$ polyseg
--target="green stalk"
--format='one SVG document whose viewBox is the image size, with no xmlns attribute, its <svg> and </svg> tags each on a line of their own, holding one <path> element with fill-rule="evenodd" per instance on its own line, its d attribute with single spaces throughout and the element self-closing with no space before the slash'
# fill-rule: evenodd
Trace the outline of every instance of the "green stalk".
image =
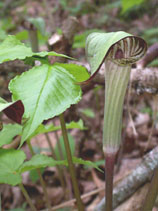
<svg viewBox="0 0 158 211">
<path fill-rule="evenodd" d="M 80 211 L 84 211 L 84 206 L 81 199 L 80 194 L 80 193 L 77 180 L 76 175 L 74 164 L 73 164 L 71 152 L 69 142 L 66 128 L 66 124 L 65 123 L 63 114 L 60 114 L 59 119 L 60 117 L 60 122 L 63 136 L 64 142 L 65 147 L 67 156 L 68 163 L 70 175 L 72 180 L 72 184 L 74 189 L 74 193 L 76 198 L 78 210 Z"/>
<path fill-rule="evenodd" d="M 154 170 L 154 174 L 150 184 L 149 189 L 147 194 L 142 208 L 141 211 L 152 211 L 152 209 L 154 206 L 156 199 L 156 198 L 158 195 L 158 167 Z"/>
<path fill-rule="evenodd" d="M 51 209 L 51 203 L 50 203 L 47 191 L 46 186 L 41 173 L 39 169 L 36 169 L 37 173 L 39 177 L 40 182 L 42 186 L 43 191 L 45 198 L 47 207 L 49 211 L 51 211 L 52 207 Z M 27 139 L 27 143 L 29 148 L 32 155 L 32 156 L 36 154 L 34 152 L 32 146 L 29 139 L 28 141 Z"/>
<path fill-rule="evenodd" d="M 65 192 L 65 184 L 63 176 L 63 172 L 61 168 L 58 166 L 56 166 L 56 167 L 58 171 L 59 179 L 62 187 Z M 52 156 L 55 160 L 56 158 L 56 157 L 51 141 L 49 136 L 46 132 L 45 135 L 47 141 L 52 154 Z"/>
<path fill-rule="evenodd" d="M 103 151 L 105 156 L 106 164 L 105 168 L 106 180 L 106 211 L 112 211 L 112 201 L 113 179 L 113 174 L 115 158 L 121 143 L 122 118 L 123 108 L 123 104 L 126 91 L 130 75 L 131 65 L 139 60 L 145 53 L 147 49 L 146 42 L 142 39 L 122 31 L 117 32 L 103 33 L 93 33 L 88 36 L 86 42 L 86 50 L 87 58 L 91 68 L 91 77 L 86 81 L 88 82 L 93 78 L 100 68 L 103 62 L 105 62 L 105 102 L 104 115 L 103 138 Z"/>
<path fill-rule="evenodd" d="M 122 66 L 113 62 L 112 61 L 107 59 L 105 63 L 105 102 L 104 115 L 103 138 L 103 148 L 105 159 L 105 173 L 106 187 L 105 191 L 106 199 L 106 211 L 113 211 L 112 207 L 113 199 L 112 201 L 113 185 L 113 177 L 114 167 L 116 155 L 120 145 L 121 141 L 122 121 L 123 105 L 126 91 L 130 75 L 130 71 L 131 67 L 130 65 Z"/>
<path fill-rule="evenodd" d="M 30 29 L 28 30 L 29 36 L 30 41 L 32 50 L 34 52 L 38 52 L 39 50 L 38 38 L 37 29 L 36 30 L 33 26 L 32 29 Z"/>
<path fill-rule="evenodd" d="M 19 188 L 20 188 L 23 194 L 26 199 L 26 200 L 31 208 L 32 211 L 37 211 L 31 200 L 31 199 L 28 194 L 22 183 L 20 185 L 19 183 Z"/>
<path fill-rule="evenodd" d="M 63 153 L 62 150 L 61 143 L 60 143 L 57 131 L 54 131 L 55 137 L 57 142 L 57 146 L 59 153 L 60 159 L 64 159 Z"/>
</svg>

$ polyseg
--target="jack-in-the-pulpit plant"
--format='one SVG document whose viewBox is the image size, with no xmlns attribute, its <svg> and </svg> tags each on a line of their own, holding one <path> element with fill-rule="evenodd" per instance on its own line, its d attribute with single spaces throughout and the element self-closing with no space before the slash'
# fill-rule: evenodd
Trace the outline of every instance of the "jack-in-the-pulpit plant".
<svg viewBox="0 0 158 211">
<path fill-rule="evenodd" d="M 0 176 L 0 184 L 18 185 L 25 197 L 32 210 L 37 211 L 22 183 L 22 173 L 28 171 L 36 169 L 42 186 L 45 200 L 48 210 L 52 210 L 51 205 L 43 179 L 38 169 L 48 167 L 46 166 L 68 165 L 70 174 L 72 179 L 72 184 L 77 203 L 78 210 L 85 210 L 81 200 L 79 188 L 74 166 L 74 163 L 81 164 L 85 164 L 85 161 L 80 158 L 72 157 L 71 150 L 67 134 L 65 122 L 63 116 L 63 112 L 73 104 L 77 104 L 81 98 L 82 91 L 78 83 L 87 79 L 89 75 L 85 67 L 74 64 L 55 63 L 51 64 L 49 62 L 48 56 L 58 56 L 66 58 L 70 58 L 68 56 L 54 52 L 50 52 L 44 51 L 36 53 L 22 43 L 14 36 L 9 35 L 0 45 L 0 63 L 11 61 L 17 59 L 22 60 L 34 66 L 34 61 L 40 61 L 40 66 L 35 66 L 12 79 L 9 84 L 9 89 L 12 94 L 12 102 L 9 103 L 0 97 L 0 111 L 4 112 L 7 116 L 18 124 L 4 124 L 4 126 L 0 132 L 0 167 L 1 171 Z M 31 145 L 31 138 L 35 136 L 39 133 L 45 133 L 50 132 L 53 130 L 47 127 L 41 122 L 60 115 L 61 128 L 62 130 L 66 155 L 66 159 L 60 158 L 59 160 L 40 154 L 35 154 Z M 25 161 L 26 156 L 22 149 L 2 149 L 1 147 L 12 142 L 13 138 L 18 135 L 21 136 L 21 140 L 19 148 L 26 142 L 30 150 L 32 157 L 29 161 Z M 88 164 L 95 165 L 88 160 Z"/>
<path fill-rule="evenodd" d="M 112 211 L 112 201 L 113 179 L 113 173 L 115 158 L 121 143 L 122 118 L 123 106 L 126 91 L 128 84 L 131 69 L 131 65 L 140 59 L 145 53 L 147 49 L 147 45 L 145 41 L 138 37 L 132 35 L 125 32 L 119 31 L 121 32 L 99 33 L 93 33 L 88 36 L 86 42 L 86 52 L 88 61 L 90 65 L 92 75 L 90 79 L 95 75 L 103 63 L 105 63 L 105 102 L 104 115 L 103 138 L 103 151 L 105 156 L 106 166 L 105 164 L 106 184 L 106 211 Z"/>
</svg>

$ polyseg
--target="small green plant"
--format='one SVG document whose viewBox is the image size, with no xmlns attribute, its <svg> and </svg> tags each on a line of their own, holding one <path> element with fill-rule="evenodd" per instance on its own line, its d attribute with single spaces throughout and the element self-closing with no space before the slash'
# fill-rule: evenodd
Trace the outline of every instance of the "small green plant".
<svg viewBox="0 0 158 211">
<path fill-rule="evenodd" d="M 88 61 L 90 65 L 91 69 L 92 76 L 88 81 L 95 75 L 100 68 L 103 63 L 105 63 L 105 100 L 104 115 L 103 138 L 103 150 L 105 157 L 105 166 L 106 188 L 106 211 L 112 211 L 112 202 L 113 180 L 113 174 L 115 159 L 120 146 L 121 140 L 122 120 L 123 104 L 126 91 L 130 75 L 131 65 L 141 58 L 145 53 L 147 49 L 147 46 L 144 40 L 140 38 L 124 32 L 112 32 L 110 33 L 93 33 L 88 36 L 86 42 L 86 52 Z"/>
<path fill-rule="evenodd" d="M 71 58 L 70 57 L 54 52 L 40 52 L 38 53 L 32 52 L 31 48 L 27 47 L 14 36 L 8 36 L 0 45 L 0 63 L 17 59 L 29 62 L 31 59 L 31 63 L 36 60 L 40 61 L 41 65 L 33 67 L 29 70 L 17 76 L 11 80 L 8 87 L 12 95 L 12 102 L 8 103 L 4 99 L 0 98 L 0 112 L 3 112 L 10 118 L 18 124 L 14 124 L 4 125 L 4 126 L 0 133 L 1 141 L 0 146 L 10 143 L 15 135 L 21 135 L 21 140 L 19 148 L 26 142 L 28 145 L 32 154 L 32 158 L 28 161 L 25 161 L 26 157 L 25 153 L 20 149 L 16 150 L 10 149 L 4 149 L 0 148 L 0 164 L 1 168 L 0 183 L 3 183 L 13 185 L 18 185 L 23 193 L 32 210 L 36 210 L 22 183 L 22 178 L 21 176 L 23 172 L 35 169 L 39 169 L 49 166 L 64 165 L 68 165 L 71 176 L 74 189 L 74 193 L 77 201 L 78 210 L 84 210 L 82 202 L 80 198 L 80 194 L 75 174 L 74 163 L 79 164 L 84 164 L 98 168 L 97 166 L 89 161 L 85 161 L 80 158 L 72 157 L 66 128 L 72 128 L 76 127 L 81 129 L 85 129 L 81 120 L 77 123 L 73 122 L 68 125 L 65 124 L 63 112 L 73 104 L 76 104 L 81 98 L 81 90 L 79 83 L 89 78 L 86 68 L 73 64 L 67 64 L 55 63 L 52 65 L 49 63 L 48 56 L 59 56 L 67 58 Z M 46 133 L 52 131 L 58 130 L 62 128 L 65 149 L 67 156 L 67 160 L 58 160 L 39 154 L 35 154 L 31 145 L 31 138 L 40 133 Z M 56 126 L 52 125 L 48 126 L 43 126 L 42 121 L 58 116 L 60 117 L 61 126 Z M 40 177 L 44 193 L 45 193 L 48 210 L 51 210 L 50 203 L 47 199 L 47 194 L 42 179 L 41 175 L 39 170 L 37 170 Z"/>
<path fill-rule="evenodd" d="M 127 0 L 121 0 L 122 6 L 122 13 L 124 13 L 130 9 L 136 6 L 140 6 L 141 4 L 145 2 L 145 0 L 131 0 L 125 1 Z"/>
</svg>

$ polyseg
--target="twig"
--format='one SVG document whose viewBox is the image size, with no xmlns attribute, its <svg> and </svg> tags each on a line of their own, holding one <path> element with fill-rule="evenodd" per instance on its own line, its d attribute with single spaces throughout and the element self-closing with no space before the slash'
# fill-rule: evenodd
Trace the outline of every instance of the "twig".
<svg viewBox="0 0 158 211">
<path fill-rule="evenodd" d="M 158 155 L 157 157 L 158 151 L 158 147 L 155 148 L 143 157 L 143 161 L 124 179 L 114 188 L 113 193 L 113 208 L 115 208 L 124 201 L 128 198 L 140 187 L 144 184 L 151 179 L 151 174 L 152 176 L 153 171 L 158 165 Z M 96 206 L 95 211 L 105 211 L 105 199 L 103 198 L 100 203 Z"/>
<path fill-rule="evenodd" d="M 55 210 L 67 207 L 69 206 L 69 207 L 74 205 L 76 203 L 76 199 L 71 199 L 73 200 L 70 200 L 66 202 L 60 204 L 56 206 L 52 207 L 52 211 Z M 99 188 L 88 193 L 82 195 L 81 198 L 82 200 L 88 197 L 99 193 L 100 192 L 105 190 L 105 187 L 100 187 L 102 188 Z M 46 209 L 42 210 L 40 211 L 49 211 Z"/>
<path fill-rule="evenodd" d="M 132 87 L 136 89 L 137 93 L 141 93 L 146 92 L 156 94 L 158 93 L 158 68 L 154 68 L 150 67 L 151 68 L 142 68 L 144 69 L 133 68 L 131 71 L 131 75 L 130 82 L 132 85 Z M 0 74 L 2 75 L 6 75 L 6 73 L 11 72 L 15 72 L 16 69 L 18 73 L 20 73 L 30 68 L 30 66 L 26 65 L 24 65 L 21 61 L 19 65 L 17 61 L 18 60 L 14 61 L 8 62 L 1 64 L 0 65 Z M 83 92 L 83 94 L 87 93 L 90 90 L 96 85 L 100 85 L 105 86 L 105 83 L 104 76 L 99 73 L 98 73 L 91 82 L 86 85 L 84 85 L 82 86 Z"/>
<path fill-rule="evenodd" d="M 77 18 L 71 16 L 64 20 L 64 21 L 61 28 L 62 28 L 62 32 L 63 32 L 62 36 L 57 35 L 59 34 L 54 34 L 49 40 L 48 42 L 49 46 L 49 50 L 52 50 L 59 53 L 65 54 L 70 56 L 71 54 L 71 50 L 72 48 L 74 35 L 75 35 L 78 29 L 79 25 L 79 20 L 78 22 Z M 57 58 L 51 58 L 51 62 L 64 62 L 65 60 L 65 58 L 57 57 L 59 58 L 55 57 Z M 52 40 L 55 40 L 57 41 L 55 42 L 51 43 Z M 56 38 L 54 37 L 58 37 L 60 38 L 56 40 Z"/>
<path fill-rule="evenodd" d="M 158 58 L 158 43 L 154 43 L 153 45 L 149 47 L 146 54 L 141 60 L 137 62 L 137 68 L 143 69 L 145 67 L 151 62 L 155 59 Z"/>
<path fill-rule="evenodd" d="M 144 201 L 144 202 L 143 206 L 141 210 L 144 211 L 152 211 L 152 209 L 155 203 L 156 198 L 158 194 L 158 167 L 154 170 L 154 174 L 149 187 L 149 190 Z"/>
</svg>

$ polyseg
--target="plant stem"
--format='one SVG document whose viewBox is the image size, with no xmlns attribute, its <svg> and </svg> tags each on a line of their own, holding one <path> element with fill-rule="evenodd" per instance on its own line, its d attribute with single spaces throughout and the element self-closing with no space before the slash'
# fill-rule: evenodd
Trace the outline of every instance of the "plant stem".
<svg viewBox="0 0 158 211">
<path fill-rule="evenodd" d="M 31 208 L 32 211 L 37 211 L 31 200 L 31 199 L 28 194 L 22 183 L 20 185 L 19 183 L 19 188 L 20 188 L 28 203 Z"/>
<path fill-rule="evenodd" d="M 84 206 L 81 199 L 80 194 L 80 193 L 77 181 L 76 176 L 75 168 L 73 163 L 72 158 L 69 142 L 66 128 L 66 124 L 65 123 L 63 114 L 61 114 L 59 115 L 61 127 L 64 141 L 64 143 L 66 151 L 68 163 L 70 174 L 72 180 L 72 184 L 74 189 L 74 193 L 77 201 L 78 210 L 80 211 L 84 211 Z"/>
<path fill-rule="evenodd" d="M 62 150 L 61 144 L 59 140 L 59 137 L 57 131 L 54 131 L 55 137 L 57 142 L 58 152 L 59 150 L 60 159 L 62 159 L 63 161 L 64 158 Z M 55 126 L 55 121 L 54 124 Z"/>
<path fill-rule="evenodd" d="M 41 173 L 39 169 L 36 169 L 37 173 L 39 177 L 40 182 L 42 186 L 43 192 L 45 197 L 46 203 L 48 210 L 52 211 L 51 210 L 51 203 L 50 203 L 47 191 L 46 186 Z M 27 139 L 27 143 L 29 148 L 32 155 L 32 156 L 36 154 L 34 152 L 32 146 L 29 139 L 28 141 Z"/>
<path fill-rule="evenodd" d="M 58 166 L 56 166 L 56 167 L 58 171 L 59 178 L 61 185 L 63 189 L 64 191 L 65 189 L 65 182 L 64 181 L 62 169 Z M 49 136 L 46 132 L 45 135 L 45 136 L 51 151 L 52 155 L 53 158 L 56 159 L 56 157 L 51 141 Z"/>
<path fill-rule="evenodd" d="M 112 204 L 113 206 L 113 177 L 114 167 L 116 154 L 105 154 L 105 176 L 106 186 L 105 190 L 106 202 L 106 211 L 112 211 L 113 209 Z"/>
<path fill-rule="evenodd" d="M 32 29 L 30 29 L 28 30 L 29 36 L 30 41 L 32 50 L 34 52 L 38 52 L 39 50 L 38 37 L 37 32 L 37 28 L 36 30 L 33 26 Z"/>
<path fill-rule="evenodd" d="M 156 167 L 155 171 L 154 169 L 154 174 L 150 184 L 149 189 L 147 194 L 142 208 L 141 211 L 152 211 L 152 209 L 154 206 L 156 198 L 158 194 L 158 167 Z"/>
</svg>

